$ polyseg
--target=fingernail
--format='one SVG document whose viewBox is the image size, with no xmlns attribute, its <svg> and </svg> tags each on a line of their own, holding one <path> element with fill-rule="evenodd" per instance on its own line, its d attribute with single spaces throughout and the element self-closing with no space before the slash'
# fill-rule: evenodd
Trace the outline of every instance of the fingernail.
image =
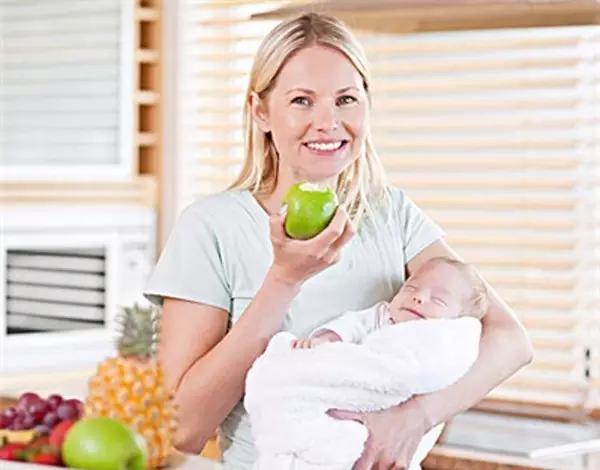
<svg viewBox="0 0 600 470">
<path fill-rule="evenodd" d="M 283 204 L 280 208 L 279 214 L 283 215 L 284 214 L 287 212 L 288 205 L 287 204 Z"/>
</svg>

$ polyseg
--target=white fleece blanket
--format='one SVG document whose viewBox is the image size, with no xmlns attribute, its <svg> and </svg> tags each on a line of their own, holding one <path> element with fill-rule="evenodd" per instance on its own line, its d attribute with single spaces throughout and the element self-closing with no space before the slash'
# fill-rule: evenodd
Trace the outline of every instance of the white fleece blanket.
<svg viewBox="0 0 600 470">
<path fill-rule="evenodd" d="M 360 345 L 347 343 L 327 343 L 312 349 L 291 349 L 290 343 L 294 336 L 286 332 L 275 334 L 264 353 L 255 361 L 247 376 L 244 404 L 249 415 L 258 456 L 253 470 L 350 470 L 362 453 L 368 432 L 364 425 L 352 420 L 337 420 L 326 414 L 329 409 L 360 411 L 372 411 L 388 408 L 408 400 L 411 396 L 440 390 L 452 384 L 467 372 L 478 355 L 481 325 L 478 320 L 470 318 L 411 321 L 394 325 L 371 333 Z M 441 430 L 441 425 L 424 437 L 409 468 L 417 468 L 433 446 Z"/>
</svg>

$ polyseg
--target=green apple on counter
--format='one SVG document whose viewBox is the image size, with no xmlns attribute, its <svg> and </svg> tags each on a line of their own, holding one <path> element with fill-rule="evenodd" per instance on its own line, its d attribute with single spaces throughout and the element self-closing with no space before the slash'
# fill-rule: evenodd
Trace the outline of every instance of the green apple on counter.
<svg viewBox="0 0 600 470">
<path fill-rule="evenodd" d="M 93 417 L 80 420 L 69 429 L 62 446 L 62 459 L 67 466 L 88 470 L 145 470 L 147 466 L 148 456 L 146 444 L 143 438 L 136 433 L 128 426 L 114 419 L 103 417 Z"/>
<path fill-rule="evenodd" d="M 337 196 L 334 190 L 330 187 L 308 182 L 304 182 L 295 184 L 289 188 L 282 201 L 287 207 L 285 225 L 285 229 L 288 236 L 295 239 L 306 240 L 314 237 L 326 228 L 332 219 L 339 204 Z"/>
</svg>

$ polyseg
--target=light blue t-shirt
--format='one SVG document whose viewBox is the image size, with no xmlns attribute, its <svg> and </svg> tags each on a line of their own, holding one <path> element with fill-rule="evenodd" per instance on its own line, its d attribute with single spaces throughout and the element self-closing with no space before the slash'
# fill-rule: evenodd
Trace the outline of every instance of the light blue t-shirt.
<svg viewBox="0 0 600 470">
<path fill-rule="evenodd" d="M 230 322 L 235 323 L 260 287 L 273 259 L 269 233 L 269 217 L 249 191 L 228 191 L 202 197 L 184 209 L 172 231 L 148 283 L 145 294 L 154 304 L 161 305 L 163 296 L 173 297 L 215 306 L 230 312 Z M 382 210 L 343 249 L 340 262 L 308 280 L 292 304 L 282 328 L 298 336 L 306 336 L 318 326 L 335 318 L 345 311 L 364 309 L 381 301 L 390 301 L 405 280 L 405 266 L 412 258 L 429 245 L 443 236 L 443 231 L 414 204 L 401 189 L 390 187 L 391 209 Z M 249 422 L 241 401 L 223 422 L 219 431 L 219 444 L 226 469 L 250 469 L 254 459 L 254 450 Z"/>
</svg>

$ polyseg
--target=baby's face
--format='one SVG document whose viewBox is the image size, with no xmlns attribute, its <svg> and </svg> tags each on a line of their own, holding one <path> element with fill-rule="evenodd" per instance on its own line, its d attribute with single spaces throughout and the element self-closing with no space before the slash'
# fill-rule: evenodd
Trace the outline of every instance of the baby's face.
<svg viewBox="0 0 600 470">
<path fill-rule="evenodd" d="M 459 317 L 463 311 L 464 302 L 471 293 L 471 288 L 460 272 L 452 266 L 444 263 L 440 263 L 420 271 L 409 278 L 391 302 L 390 313 L 394 323 L 420 319 L 455 318 Z"/>
</svg>

